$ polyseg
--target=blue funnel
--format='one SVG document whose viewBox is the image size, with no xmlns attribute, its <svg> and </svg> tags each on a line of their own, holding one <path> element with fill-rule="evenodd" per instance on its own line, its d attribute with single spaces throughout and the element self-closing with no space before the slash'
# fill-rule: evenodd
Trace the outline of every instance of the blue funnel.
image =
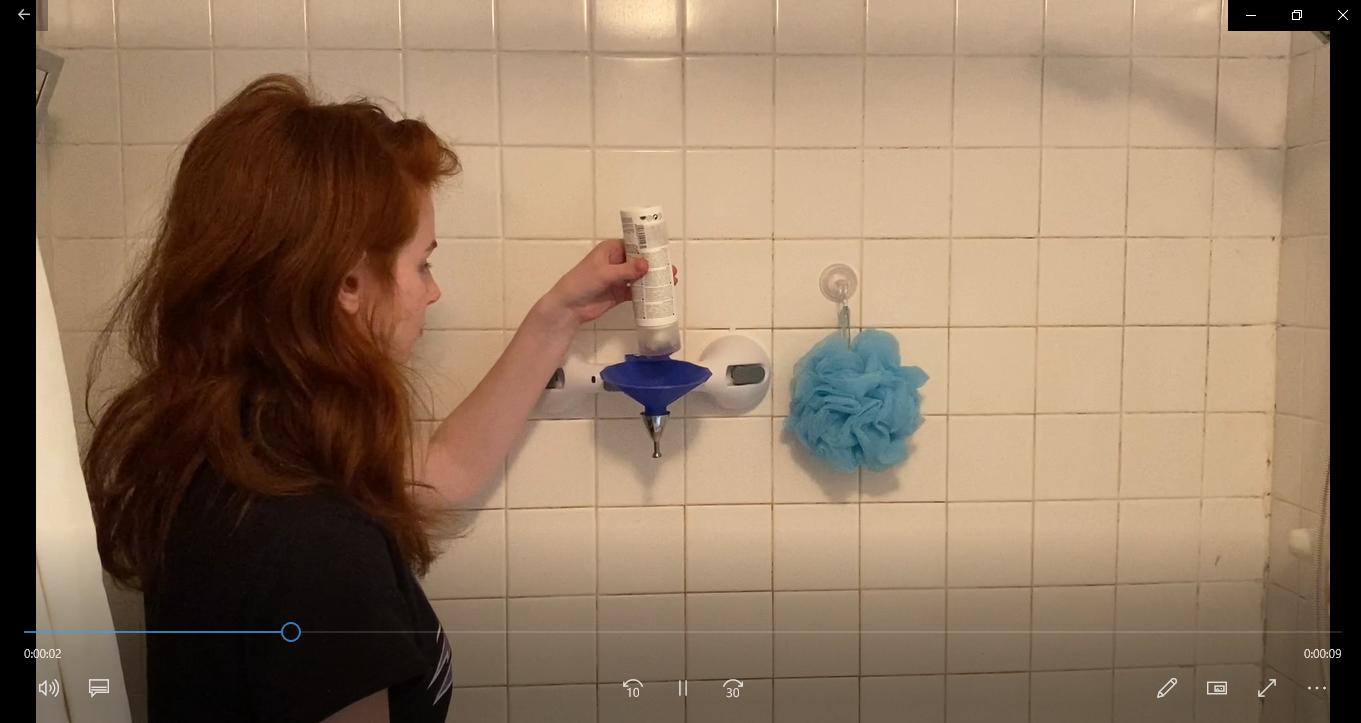
<svg viewBox="0 0 1361 723">
<path fill-rule="evenodd" d="M 624 361 L 604 368 L 600 373 L 604 382 L 618 389 L 642 405 L 646 416 L 660 416 L 668 414 L 668 406 L 709 379 L 713 373 L 707 368 L 688 362 L 666 358 L 648 358 L 627 354 Z"/>
</svg>

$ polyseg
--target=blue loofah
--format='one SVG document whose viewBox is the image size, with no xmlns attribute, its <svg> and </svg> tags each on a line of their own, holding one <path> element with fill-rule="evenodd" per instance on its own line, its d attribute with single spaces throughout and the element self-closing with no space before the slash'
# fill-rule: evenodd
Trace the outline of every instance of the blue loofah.
<svg viewBox="0 0 1361 723">
<path fill-rule="evenodd" d="M 794 371 L 793 399 L 785 427 L 814 454 L 842 472 L 852 472 L 858 465 L 879 472 L 906 461 L 908 454 L 906 440 L 922 425 L 919 389 L 929 378 L 920 368 L 901 366 L 897 339 L 883 331 L 867 330 L 856 336 L 849 348 L 844 338 L 835 334 L 820 342 L 796 364 Z"/>
</svg>

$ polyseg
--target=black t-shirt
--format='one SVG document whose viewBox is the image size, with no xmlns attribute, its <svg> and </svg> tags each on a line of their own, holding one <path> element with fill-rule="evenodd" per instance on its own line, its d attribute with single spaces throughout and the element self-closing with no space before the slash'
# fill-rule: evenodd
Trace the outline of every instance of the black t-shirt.
<svg viewBox="0 0 1361 723">
<path fill-rule="evenodd" d="M 236 487 L 208 470 L 191 485 L 172 523 L 164 560 L 153 589 L 144 597 L 148 631 L 267 631 L 242 633 L 152 633 L 147 636 L 148 709 L 150 723 L 315 723 L 378 691 L 387 689 L 392 723 L 444 723 L 450 703 L 452 675 L 449 643 L 428 600 L 385 529 L 336 494 L 323 492 L 304 496 L 256 498 L 243 517 Z"/>
</svg>

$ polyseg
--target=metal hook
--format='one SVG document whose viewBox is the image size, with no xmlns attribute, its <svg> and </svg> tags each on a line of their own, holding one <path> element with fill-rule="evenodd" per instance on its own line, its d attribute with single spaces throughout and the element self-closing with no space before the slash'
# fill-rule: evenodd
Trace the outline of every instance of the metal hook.
<svg viewBox="0 0 1361 723">
<path fill-rule="evenodd" d="M 849 346 L 851 340 L 850 323 L 850 310 L 847 302 L 854 295 L 857 285 L 857 279 L 855 271 L 845 264 L 835 264 L 826 268 L 820 277 L 820 288 L 825 297 L 838 304 L 838 331 Z"/>
<path fill-rule="evenodd" d="M 845 341 L 849 347 L 851 341 L 850 322 L 850 316 L 849 307 L 843 300 L 840 304 L 838 312 L 838 328 L 844 341 Z"/>
</svg>

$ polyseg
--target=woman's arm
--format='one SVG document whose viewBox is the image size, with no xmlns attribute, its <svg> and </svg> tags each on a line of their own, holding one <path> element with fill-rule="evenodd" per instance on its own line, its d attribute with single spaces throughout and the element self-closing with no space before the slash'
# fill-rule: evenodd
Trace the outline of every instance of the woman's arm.
<svg viewBox="0 0 1361 723">
<path fill-rule="evenodd" d="M 473 391 L 438 427 L 427 445 L 424 481 L 439 491 L 449 504 L 460 505 L 477 496 L 487 482 L 495 477 L 551 376 L 561 364 L 579 326 L 560 306 L 541 300 L 528 315 L 501 356 Z"/>
<path fill-rule="evenodd" d="M 592 321 L 631 296 L 627 285 L 646 274 L 646 261 L 627 261 L 620 241 L 607 241 L 599 245 L 537 302 L 493 367 L 467 398 L 438 426 L 425 451 L 424 481 L 439 491 L 448 503 L 458 506 L 478 496 L 499 470 L 552 375 L 560 367 L 581 324 Z"/>
<path fill-rule="evenodd" d="M 385 689 L 352 704 L 323 720 L 322 723 L 389 723 L 389 711 L 387 690 Z"/>
</svg>

